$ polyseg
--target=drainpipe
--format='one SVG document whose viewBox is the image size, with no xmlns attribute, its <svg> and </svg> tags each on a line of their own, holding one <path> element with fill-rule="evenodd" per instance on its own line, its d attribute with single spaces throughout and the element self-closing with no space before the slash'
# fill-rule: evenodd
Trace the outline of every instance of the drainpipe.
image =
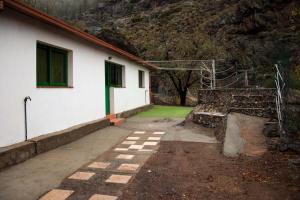
<svg viewBox="0 0 300 200">
<path fill-rule="evenodd" d="M 148 90 L 145 90 L 145 106 L 147 103 L 147 94 Z"/>
<path fill-rule="evenodd" d="M 25 117 L 25 140 L 26 142 L 28 138 L 27 135 L 28 131 L 27 133 L 27 103 L 28 99 L 30 102 L 31 100 L 30 96 L 28 96 L 24 98 L 24 109 L 25 113 L 24 111 Z"/>
</svg>

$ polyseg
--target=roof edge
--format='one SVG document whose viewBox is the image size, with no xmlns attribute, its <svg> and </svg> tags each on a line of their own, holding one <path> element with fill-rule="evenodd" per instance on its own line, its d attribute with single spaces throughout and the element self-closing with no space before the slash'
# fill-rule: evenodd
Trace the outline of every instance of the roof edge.
<svg viewBox="0 0 300 200">
<path fill-rule="evenodd" d="M 156 66 L 152 64 L 147 62 L 141 58 L 136 56 L 121 49 L 98 38 L 92 35 L 78 29 L 57 18 L 50 16 L 36 9 L 35 9 L 28 5 L 18 0 L 0 0 L 0 5 L 2 1 L 4 4 L 1 9 L 5 9 L 5 7 L 8 7 L 29 16 L 37 19 L 48 24 L 58 27 L 83 39 L 110 50 L 117 53 L 122 56 L 127 58 L 132 61 L 136 62 L 143 65 L 149 69 L 152 70 L 156 70 L 157 68 Z"/>
</svg>

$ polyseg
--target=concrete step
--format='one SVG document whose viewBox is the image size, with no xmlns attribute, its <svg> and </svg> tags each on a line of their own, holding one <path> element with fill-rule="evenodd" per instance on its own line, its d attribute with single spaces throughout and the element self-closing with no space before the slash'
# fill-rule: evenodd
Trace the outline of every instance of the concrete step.
<svg viewBox="0 0 300 200">
<path fill-rule="evenodd" d="M 107 115 L 106 118 L 110 120 L 116 119 L 117 118 L 116 114 L 109 114 L 111 115 Z"/>
<path fill-rule="evenodd" d="M 115 118 L 110 120 L 110 124 L 113 126 L 119 126 L 125 122 L 125 119 L 123 118 Z"/>
</svg>

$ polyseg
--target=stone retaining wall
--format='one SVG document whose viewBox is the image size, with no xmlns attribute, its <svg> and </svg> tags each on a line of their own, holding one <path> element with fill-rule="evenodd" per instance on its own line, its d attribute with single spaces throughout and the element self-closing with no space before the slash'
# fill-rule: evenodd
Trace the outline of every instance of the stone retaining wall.
<svg viewBox="0 0 300 200">
<path fill-rule="evenodd" d="M 272 118 L 276 118 L 275 91 L 274 89 L 244 88 L 246 89 L 221 89 L 211 90 L 209 89 L 199 90 L 198 97 L 198 105 L 212 108 L 216 111 L 225 113 L 234 112 L 242 113 L 254 116 Z"/>
<path fill-rule="evenodd" d="M 194 109 L 193 114 L 193 122 L 209 128 L 215 128 L 215 134 L 217 138 L 220 142 L 224 142 L 224 138 L 226 129 L 227 122 L 227 117 L 228 113 L 240 113 L 253 116 L 261 117 L 272 118 L 276 120 L 277 116 L 276 112 L 275 95 L 276 94 L 274 89 L 245 88 L 246 89 L 218 89 L 214 90 L 208 89 L 199 90 L 198 97 L 198 106 Z M 214 115 L 214 113 L 219 113 L 222 115 Z"/>
<path fill-rule="evenodd" d="M 0 170 L 16 164 L 24 161 L 35 156 L 36 155 L 36 151 L 35 144 L 32 142 L 26 141 L 28 142 L 23 142 L 9 146 L 10 147 L 0 148 Z"/>
<path fill-rule="evenodd" d="M 37 155 L 56 148 L 60 146 L 64 145 L 79 139 L 95 131 L 110 125 L 109 119 L 102 119 L 96 121 L 76 126 L 59 132 L 48 134 L 34 138 L 24 142 L 19 143 L 6 147 L 0 148 L 0 171 L 10 166 L 20 163 Z"/>
</svg>

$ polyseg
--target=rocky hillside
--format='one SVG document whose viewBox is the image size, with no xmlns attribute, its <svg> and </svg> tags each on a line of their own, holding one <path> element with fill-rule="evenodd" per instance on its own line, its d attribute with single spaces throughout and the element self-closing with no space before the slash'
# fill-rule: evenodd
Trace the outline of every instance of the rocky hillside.
<svg viewBox="0 0 300 200">
<path fill-rule="evenodd" d="M 225 59 L 225 64 L 219 65 L 221 69 L 235 64 L 241 69 L 253 69 L 252 77 L 259 86 L 273 86 L 274 63 L 280 62 L 285 66 L 286 74 L 290 75 L 290 86 L 294 88 L 300 88 L 300 0 L 173 0 L 95 0 L 85 1 L 81 0 L 83 8 L 77 3 L 76 7 L 81 12 L 67 16 L 60 14 L 64 5 L 59 6 L 60 12 L 52 12 L 59 8 L 53 7 L 49 12 L 62 18 L 74 25 L 124 49 L 147 59 L 155 60 L 176 59 Z M 70 9 L 70 0 L 60 1 L 66 3 L 66 9 Z"/>
<path fill-rule="evenodd" d="M 291 85 L 295 87 L 300 87 L 300 55 L 300 1 L 296 0 L 199 0 L 129 0 L 125 1 L 101 0 L 92 8 L 81 14 L 78 18 L 70 20 L 70 22 L 104 39 L 147 59 L 159 60 L 164 59 L 225 59 L 227 65 L 237 64 L 240 69 L 254 69 L 254 77 L 258 85 L 271 86 L 274 71 L 273 64 L 280 61 L 284 64 L 289 64 L 292 78 Z"/>
</svg>

